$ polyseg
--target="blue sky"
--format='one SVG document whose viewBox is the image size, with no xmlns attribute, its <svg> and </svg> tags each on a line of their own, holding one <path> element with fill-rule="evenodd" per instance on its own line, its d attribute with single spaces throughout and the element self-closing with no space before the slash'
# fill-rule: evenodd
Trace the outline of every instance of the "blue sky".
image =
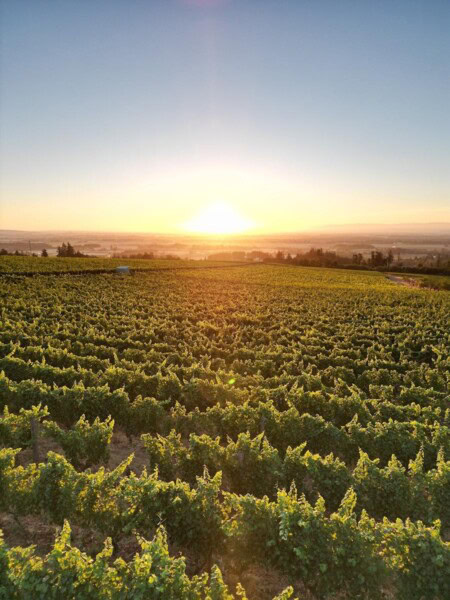
<svg viewBox="0 0 450 600">
<path fill-rule="evenodd" d="M 173 231 L 218 201 L 255 223 L 255 231 L 291 231 L 333 223 L 450 221 L 450 1 L 374 1 L 266 0 L 191 1 L 1 0 L 0 143 L 0 227 L 31 229 L 59 228 Z"/>
</svg>

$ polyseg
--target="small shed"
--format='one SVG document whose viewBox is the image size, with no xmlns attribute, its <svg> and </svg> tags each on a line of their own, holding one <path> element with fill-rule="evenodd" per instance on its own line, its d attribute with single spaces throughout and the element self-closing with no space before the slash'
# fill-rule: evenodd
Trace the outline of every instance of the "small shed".
<svg viewBox="0 0 450 600">
<path fill-rule="evenodd" d="M 116 273 L 129 275 L 131 273 L 130 268 L 129 266 L 117 266 L 116 269 Z"/>
</svg>

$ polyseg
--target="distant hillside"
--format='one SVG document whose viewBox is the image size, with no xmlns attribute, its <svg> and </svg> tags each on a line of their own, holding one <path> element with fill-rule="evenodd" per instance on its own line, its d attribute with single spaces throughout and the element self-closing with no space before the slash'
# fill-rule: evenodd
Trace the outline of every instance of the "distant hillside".
<svg viewBox="0 0 450 600">
<path fill-rule="evenodd" d="M 324 226 L 314 230 L 318 232 L 329 233 L 354 234 L 359 234 L 361 233 L 379 235 L 387 234 L 420 235 L 450 235 L 450 223 L 401 223 L 399 224 L 356 224 L 334 225 Z"/>
</svg>

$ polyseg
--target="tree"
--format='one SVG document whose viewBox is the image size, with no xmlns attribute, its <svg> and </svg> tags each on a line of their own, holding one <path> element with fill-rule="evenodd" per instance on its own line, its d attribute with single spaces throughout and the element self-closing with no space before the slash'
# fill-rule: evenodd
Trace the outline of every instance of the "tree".
<svg viewBox="0 0 450 600">
<path fill-rule="evenodd" d="M 57 251 L 57 256 L 60 257 L 85 257 L 89 256 L 84 254 L 79 251 L 75 251 L 75 249 L 69 242 L 66 243 L 68 244 L 64 243 L 60 246 L 58 246 Z"/>
<path fill-rule="evenodd" d="M 46 249 L 44 248 L 41 253 L 41 257 L 48 257 L 48 253 Z"/>
<path fill-rule="evenodd" d="M 388 254 L 386 260 L 386 261 L 388 268 L 390 267 L 394 260 L 394 255 L 392 249 L 389 249 Z"/>
<path fill-rule="evenodd" d="M 372 251 L 370 261 L 369 261 L 372 266 L 383 266 L 387 264 L 387 259 L 384 255 L 382 251 Z"/>
</svg>

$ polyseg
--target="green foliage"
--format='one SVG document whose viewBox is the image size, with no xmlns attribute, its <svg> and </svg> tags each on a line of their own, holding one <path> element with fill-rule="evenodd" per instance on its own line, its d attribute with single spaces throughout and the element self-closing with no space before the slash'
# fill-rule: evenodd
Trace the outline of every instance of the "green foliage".
<svg viewBox="0 0 450 600">
<path fill-rule="evenodd" d="M 37 556 L 33 547 L 7 549 L 0 535 L 0 599 L 5 600 L 58 600 L 65 598 L 72 600 L 231 600 L 235 598 L 224 583 L 221 572 L 217 566 L 213 566 L 209 577 L 205 574 L 188 578 L 184 558 L 173 558 L 169 553 L 166 531 L 160 526 L 151 542 L 138 536 L 140 550 L 128 563 L 121 559 L 112 560 L 113 549 L 110 538 L 106 540 L 102 551 L 92 558 L 71 544 L 69 523 L 65 521 L 51 551 L 43 558 Z M 273 600 L 287 600 L 293 592 L 288 589 Z M 238 585 L 238 597 L 247 600 L 243 588 Z"/>
<path fill-rule="evenodd" d="M 128 408 L 125 413 L 125 416 L 122 422 L 126 433 L 129 439 L 140 434 L 145 432 L 154 433 L 160 432 L 165 430 L 165 425 L 167 421 L 167 416 L 164 403 L 153 398 L 138 396 Z"/>
<path fill-rule="evenodd" d="M 394 523 L 385 520 L 378 526 L 382 534 L 380 545 L 381 554 L 395 576 L 396 588 L 396 597 L 400 600 L 410 599 L 415 600 L 429 599 L 434 600 L 448 598 L 450 594 L 450 544 L 442 541 L 439 534 L 440 524 L 438 520 L 433 527 L 425 527 L 421 522 L 413 523 L 408 519 L 404 522 L 398 520 Z"/>
<path fill-rule="evenodd" d="M 358 522 L 353 512 L 356 501 L 356 494 L 350 489 L 344 498 L 337 512 L 326 518 L 324 501 L 320 496 L 314 507 L 302 495 L 299 499 L 294 486 L 289 493 L 280 491 L 276 503 L 271 503 L 266 499 L 259 500 L 251 496 L 229 496 L 229 501 L 237 513 L 230 533 L 236 554 L 253 556 L 263 562 L 268 560 L 275 566 L 295 578 L 302 578 L 311 590 L 320 597 L 329 597 L 343 590 L 352 598 L 378 598 L 381 586 L 387 575 L 386 566 L 377 555 L 373 540 L 373 522 L 369 528 L 365 522 Z"/>
<path fill-rule="evenodd" d="M 42 407 L 40 404 L 28 410 L 23 408 L 19 409 L 19 414 L 10 413 L 7 405 L 3 408 L 3 414 L 0 418 L 0 444 L 4 446 L 17 447 L 23 447 L 29 445 L 32 437 L 31 426 L 31 420 L 34 419 L 37 424 L 47 417 L 49 413 L 46 406 Z"/>
<path fill-rule="evenodd" d="M 387 591 L 399 598 L 442 599 L 448 597 L 448 529 L 450 522 L 450 436 L 448 331 L 449 295 L 393 286 L 377 273 L 260 265 L 221 269 L 197 268 L 177 260 L 178 270 L 140 273 L 126 279 L 99 272 L 79 277 L 2 277 L 2 303 L 0 311 L 0 410 L 0 475 L 0 510 L 19 520 L 32 514 L 64 529 L 47 557 L 31 548 L 12 548 L 0 540 L 0 598 L 183 598 L 225 600 L 233 598 L 214 562 L 246 568 L 258 562 L 281 573 L 293 583 L 301 580 L 317 598 L 376 598 Z M 131 440 L 142 435 L 150 469 L 135 474 L 132 455 L 115 469 L 88 470 L 106 460 L 114 424 Z M 104 262 L 87 259 L 4 257 L 3 270 L 63 269 L 99 269 Z M 43 463 L 26 465 L 26 455 L 18 450 L 29 444 L 32 415 L 64 450 L 65 458 L 49 451 Z M 111 539 L 97 556 L 89 556 L 71 545 L 66 521 Z M 142 549 L 129 563 L 115 557 L 123 536 L 137 533 Z M 192 578 L 186 575 L 184 559 L 169 557 L 167 543 L 186 552 L 189 560 L 206 573 Z M 294 591 L 288 588 L 276 600 L 286 600 Z M 140 538 L 158 532 L 151 543 Z M 441 520 L 443 537 L 435 520 Z M 235 595 L 246 598 L 242 588 Z"/>
<path fill-rule="evenodd" d="M 97 417 L 91 425 L 83 414 L 71 430 L 65 430 L 60 427 L 54 421 L 47 421 L 44 426 L 45 434 L 59 443 L 64 451 L 66 456 L 76 468 L 84 467 L 85 468 L 108 460 L 109 456 L 109 445 L 113 434 L 114 420 L 109 417 L 103 422 Z"/>
</svg>

